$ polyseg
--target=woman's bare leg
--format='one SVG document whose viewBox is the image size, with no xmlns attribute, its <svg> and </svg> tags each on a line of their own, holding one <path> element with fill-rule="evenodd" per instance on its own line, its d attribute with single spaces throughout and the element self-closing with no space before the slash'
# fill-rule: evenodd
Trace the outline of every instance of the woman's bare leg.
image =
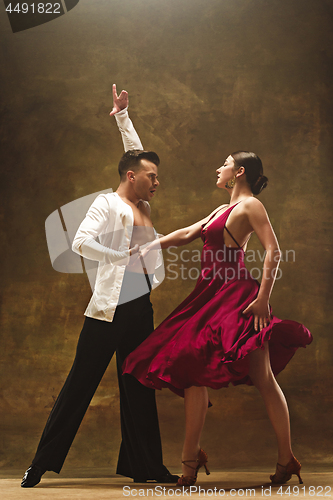
<svg viewBox="0 0 333 500">
<path fill-rule="evenodd" d="M 290 432 L 290 428 L 289 411 L 285 397 L 272 372 L 270 362 L 268 341 L 264 345 L 264 350 L 258 349 L 250 353 L 250 366 L 249 375 L 253 383 L 257 388 L 263 398 L 269 418 L 271 422 L 276 435 L 278 446 L 278 464 L 285 465 L 290 461 L 292 454 Z"/>
<path fill-rule="evenodd" d="M 208 393 L 206 387 L 197 387 L 193 386 L 185 390 L 185 439 L 182 454 L 182 460 L 196 460 L 200 449 L 200 440 L 201 434 L 204 424 L 208 406 Z M 194 470 L 182 463 L 183 476 L 195 476 L 195 471 Z M 196 466 L 195 462 L 188 464 L 195 468 Z"/>
</svg>

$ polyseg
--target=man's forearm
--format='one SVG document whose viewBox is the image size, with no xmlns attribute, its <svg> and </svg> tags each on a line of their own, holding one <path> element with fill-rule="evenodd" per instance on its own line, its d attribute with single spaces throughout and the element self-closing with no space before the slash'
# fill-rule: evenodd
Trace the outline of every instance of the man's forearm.
<svg viewBox="0 0 333 500">
<path fill-rule="evenodd" d="M 127 107 L 114 115 L 119 129 L 121 133 L 122 138 L 125 151 L 132 149 L 137 149 L 142 150 L 144 149 L 141 142 L 139 137 L 128 114 Z"/>
<path fill-rule="evenodd" d="M 130 250 L 128 249 L 124 251 L 117 251 L 109 248 L 102 245 L 92 238 L 90 237 L 81 238 L 81 242 L 79 235 L 73 240 L 72 250 L 82 256 L 88 259 L 97 261 L 102 262 L 107 262 L 111 263 L 115 265 L 123 265 L 127 264 L 130 256 Z"/>
<path fill-rule="evenodd" d="M 115 210 L 114 206 L 110 207 L 110 202 L 105 195 L 99 195 L 90 207 L 85 218 L 80 225 L 75 235 L 72 246 L 72 250 L 82 256 L 89 259 L 101 262 L 109 262 L 118 265 L 126 264 L 130 254 L 129 249 L 122 247 L 122 251 L 115 250 L 106 246 L 96 241 L 97 237 L 106 232 L 110 218 L 114 217 Z M 122 262 L 124 258 L 126 262 Z"/>
</svg>

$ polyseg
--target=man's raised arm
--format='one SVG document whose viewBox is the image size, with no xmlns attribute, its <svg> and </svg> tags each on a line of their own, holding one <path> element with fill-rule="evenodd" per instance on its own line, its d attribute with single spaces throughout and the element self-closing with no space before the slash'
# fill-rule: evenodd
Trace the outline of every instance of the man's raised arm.
<svg viewBox="0 0 333 500">
<path fill-rule="evenodd" d="M 123 89 L 118 97 L 117 93 L 116 86 L 117 85 L 113 84 L 113 108 L 111 112 L 110 111 L 110 116 L 115 116 L 118 127 L 121 133 L 125 151 L 132 149 L 136 149 L 143 150 L 143 146 L 130 118 L 129 118 L 127 109 L 129 104 L 128 93 Z"/>
</svg>

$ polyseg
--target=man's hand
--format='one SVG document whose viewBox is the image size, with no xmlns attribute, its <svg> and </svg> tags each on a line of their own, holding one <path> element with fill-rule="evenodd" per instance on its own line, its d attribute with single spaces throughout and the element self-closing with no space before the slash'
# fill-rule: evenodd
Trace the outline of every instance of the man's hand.
<svg viewBox="0 0 333 500">
<path fill-rule="evenodd" d="M 129 102 L 128 96 L 128 92 L 124 90 L 122 90 L 119 96 L 117 95 L 116 84 L 113 84 L 112 93 L 113 91 L 113 108 L 111 112 L 110 111 L 110 116 L 112 116 L 118 112 L 124 109 L 128 106 Z"/>
</svg>

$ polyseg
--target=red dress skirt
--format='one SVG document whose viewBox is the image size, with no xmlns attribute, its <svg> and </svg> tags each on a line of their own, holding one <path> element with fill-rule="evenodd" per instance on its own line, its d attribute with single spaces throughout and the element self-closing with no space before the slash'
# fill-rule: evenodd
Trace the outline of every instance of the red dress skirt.
<svg viewBox="0 0 333 500">
<path fill-rule="evenodd" d="M 244 249 L 226 247 L 223 238 L 224 229 L 228 216 L 235 204 L 217 217 L 201 235 L 204 243 L 201 259 L 201 273 L 193 291 L 159 326 L 145 341 L 126 358 L 123 367 L 123 373 L 132 374 L 145 386 L 156 389 L 168 388 L 180 396 L 184 396 L 184 389 L 193 386 L 205 386 L 217 389 L 230 385 L 246 384 L 253 385 L 249 376 L 249 352 L 263 347 L 265 341 L 269 341 L 270 359 L 274 376 L 282 371 L 299 347 L 305 347 L 312 342 L 312 334 L 302 324 L 288 320 L 281 320 L 273 316 L 268 326 L 259 331 L 254 331 L 253 316 L 246 317 L 241 313 L 257 296 L 260 284 L 250 274 L 244 265 Z"/>
</svg>

